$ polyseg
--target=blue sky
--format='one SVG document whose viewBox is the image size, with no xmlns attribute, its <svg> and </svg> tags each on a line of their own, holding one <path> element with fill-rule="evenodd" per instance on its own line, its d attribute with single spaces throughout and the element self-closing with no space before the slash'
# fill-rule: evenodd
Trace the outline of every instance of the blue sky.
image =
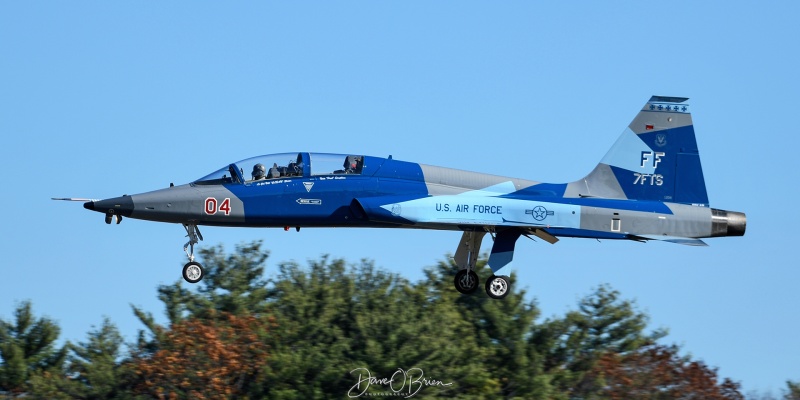
<svg viewBox="0 0 800 400">
<path fill-rule="evenodd" d="M 549 2 L 310 2 L 304 3 L 96 2 L 4 2 L 0 7 L 0 159 L 5 175 L 0 205 L 5 214 L 0 225 L 0 317 L 8 319 L 19 301 L 31 299 L 36 313 L 59 321 L 64 339 L 81 340 L 108 315 L 131 341 L 140 327 L 129 307 L 136 304 L 164 319 L 155 287 L 179 280 L 185 231 L 180 226 L 129 220 L 112 227 L 77 204 L 50 201 L 61 196 L 104 198 L 152 190 L 197 179 L 231 162 L 261 154 L 297 151 L 360 153 L 549 182 L 570 182 L 589 172 L 651 95 L 689 96 L 712 207 L 747 212 L 746 237 L 708 240 L 710 247 L 697 248 L 668 244 L 564 239 L 555 245 L 521 240 L 514 260 L 520 283 L 548 316 L 561 315 L 599 284 L 608 283 L 652 316 L 652 327 L 669 327 L 668 339 L 751 390 L 780 392 L 786 379 L 800 380 L 798 263 L 796 259 L 797 195 L 797 94 L 800 89 L 796 18 L 800 5 L 791 1 L 762 5 L 727 1 L 724 7 L 688 2 Z M 268 274 L 282 261 L 304 261 L 328 254 L 354 261 L 365 258 L 414 280 L 422 278 L 421 270 L 453 252 L 460 236 L 455 232 L 356 230 L 313 230 L 205 228 L 203 247 L 221 243 L 233 251 L 235 244 L 262 238 L 271 252 Z"/>
</svg>

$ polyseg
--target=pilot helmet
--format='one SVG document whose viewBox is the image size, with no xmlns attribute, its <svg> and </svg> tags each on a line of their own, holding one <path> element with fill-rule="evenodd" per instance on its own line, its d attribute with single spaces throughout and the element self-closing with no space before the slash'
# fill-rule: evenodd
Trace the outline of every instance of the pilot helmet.
<svg viewBox="0 0 800 400">
<path fill-rule="evenodd" d="M 266 169 L 264 165 L 260 163 L 257 164 L 253 166 L 252 176 L 254 180 L 258 179 L 262 179 L 265 177 L 266 173 Z"/>
</svg>

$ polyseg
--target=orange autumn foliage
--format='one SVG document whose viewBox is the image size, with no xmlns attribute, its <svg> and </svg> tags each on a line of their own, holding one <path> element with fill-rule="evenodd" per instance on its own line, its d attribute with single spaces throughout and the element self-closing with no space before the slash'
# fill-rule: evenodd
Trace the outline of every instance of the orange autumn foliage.
<svg viewBox="0 0 800 400">
<path fill-rule="evenodd" d="M 267 360 L 267 346 L 259 335 L 268 329 L 268 323 L 252 316 L 237 316 L 228 314 L 216 319 L 189 319 L 173 325 L 164 335 L 158 343 L 159 349 L 152 355 L 143 355 L 136 357 L 135 364 L 136 374 L 140 377 L 138 390 L 156 398 L 224 399 L 241 396 L 252 383 Z"/>
<path fill-rule="evenodd" d="M 627 354 L 607 353 L 603 355 L 590 373 L 590 379 L 595 379 L 601 387 L 600 393 L 612 399 L 685 399 L 726 400 L 745 400 L 739 392 L 739 384 L 726 379 L 719 385 L 716 370 L 711 369 L 703 363 L 679 357 L 677 346 L 651 345 Z"/>
</svg>

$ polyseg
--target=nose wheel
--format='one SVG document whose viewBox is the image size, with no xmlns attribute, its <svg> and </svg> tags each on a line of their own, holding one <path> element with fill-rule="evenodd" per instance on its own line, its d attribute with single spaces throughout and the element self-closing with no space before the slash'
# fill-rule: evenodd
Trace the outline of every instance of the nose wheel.
<svg viewBox="0 0 800 400">
<path fill-rule="evenodd" d="M 182 273 L 184 279 L 188 282 L 193 284 L 199 282 L 202 278 L 204 274 L 203 268 L 200 263 L 196 262 L 190 262 L 184 265 Z"/>
<path fill-rule="evenodd" d="M 198 262 L 194 261 L 194 253 L 193 255 L 194 245 L 203 240 L 202 234 L 201 234 L 197 225 L 191 224 L 183 224 L 184 227 L 187 233 L 189 240 L 184 246 L 184 251 L 186 252 L 189 262 L 183 266 L 182 277 L 189 283 L 193 284 L 199 282 L 204 277 L 204 271 L 202 265 Z"/>
</svg>

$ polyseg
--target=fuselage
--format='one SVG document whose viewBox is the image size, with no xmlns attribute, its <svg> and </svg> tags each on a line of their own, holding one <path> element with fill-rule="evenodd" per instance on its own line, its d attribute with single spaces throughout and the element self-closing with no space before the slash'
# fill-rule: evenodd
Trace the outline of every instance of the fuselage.
<svg viewBox="0 0 800 400">
<path fill-rule="evenodd" d="M 96 211 L 144 220 L 199 225 L 250 227 L 380 227 L 492 231 L 509 227 L 542 230 L 553 236 L 583 237 L 617 239 L 650 239 L 658 237 L 701 238 L 744 234 L 745 216 L 701 206 L 657 201 L 587 197 L 570 190 L 570 184 L 553 184 L 420 164 L 379 157 L 306 153 L 301 152 L 257 157 L 232 164 L 192 183 L 144 193 L 86 203 L 86 207 Z M 243 172 L 272 160 L 280 160 L 273 163 L 274 173 L 262 178 L 245 178 Z M 357 160 L 352 168 L 346 168 L 348 159 Z"/>
</svg>

